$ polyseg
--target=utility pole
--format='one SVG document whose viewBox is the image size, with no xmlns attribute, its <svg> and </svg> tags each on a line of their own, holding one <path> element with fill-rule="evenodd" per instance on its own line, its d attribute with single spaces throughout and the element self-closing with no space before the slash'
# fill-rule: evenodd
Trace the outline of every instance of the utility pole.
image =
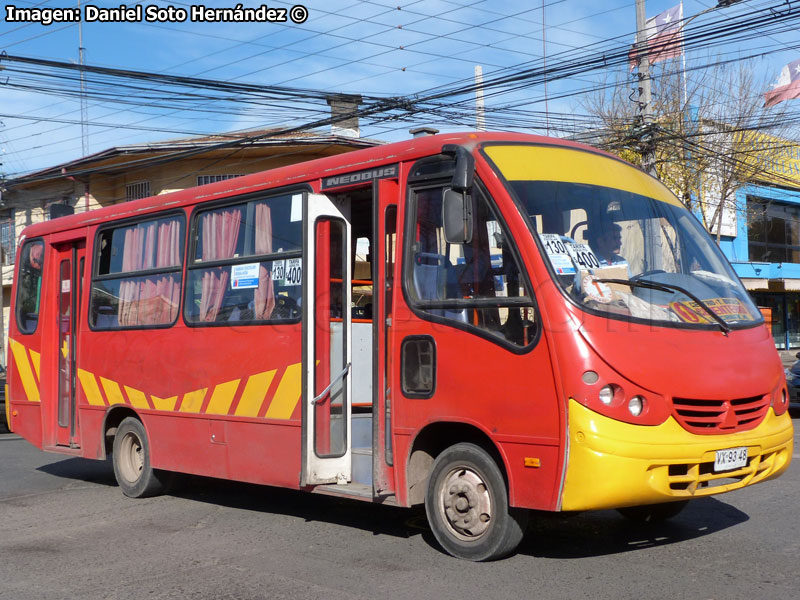
<svg viewBox="0 0 800 600">
<path fill-rule="evenodd" d="M 485 131 L 485 108 L 484 103 L 483 80 L 482 65 L 475 65 L 474 70 L 476 92 L 476 129 L 479 131 Z"/>
<path fill-rule="evenodd" d="M 543 60 L 544 82 L 545 111 L 546 121 L 546 132 L 548 136 L 550 135 L 549 126 L 549 111 L 548 104 L 547 81 L 546 45 L 545 9 L 545 0 L 542 0 L 542 44 Z"/>
<path fill-rule="evenodd" d="M 636 0 L 637 48 L 638 75 L 639 83 L 639 112 L 641 119 L 641 129 L 640 140 L 642 155 L 642 170 L 654 176 L 656 175 L 655 164 L 655 155 L 652 135 L 654 118 L 652 108 L 651 82 L 649 56 L 647 50 L 647 40 L 645 6 L 645 0 Z"/>
<path fill-rule="evenodd" d="M 85 64 L 85 49 L 83 45 L 82 32 L 82 17 L 80 18 L 78 31 L 79 33 L 79 63 L 81 67 L 80 74 L 80 101 L 81 123 L 81 130 L 82 152 L 83 156 L 87 156 L 89 151 L 88 146 L 88 109 L 85 91 L 85 84 L 83 67 Z M 81 2 L 78 0 L 78 11 L 81 12 Z"/>
</svg>

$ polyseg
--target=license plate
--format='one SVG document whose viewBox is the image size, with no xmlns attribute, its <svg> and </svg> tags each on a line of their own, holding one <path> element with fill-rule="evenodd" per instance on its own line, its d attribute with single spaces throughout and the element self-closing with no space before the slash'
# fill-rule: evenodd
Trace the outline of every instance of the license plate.
<svg viewBox="0 0 800 600">
<path fill-rule="evenodd" d="M 748 447 L 739 447 L 716 451 L 714 470 L 716 472 L 732 470 L 746 466 L 748 457 Z"/>
</svg>

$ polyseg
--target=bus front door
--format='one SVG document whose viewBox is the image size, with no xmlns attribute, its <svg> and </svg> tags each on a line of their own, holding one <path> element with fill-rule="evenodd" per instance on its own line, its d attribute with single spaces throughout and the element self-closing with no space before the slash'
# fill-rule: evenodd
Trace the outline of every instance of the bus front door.
<svg viewBox="0 0 800 600">
<path fill-rule="evenodd" d="M 349 202 L 337 197 L 335 201 L 324 195 L 308 194 L 304 222 L 304 250 L 306 275 L 303 279 L 303 446 L 301 485 L 332 483 L 345 484 L 351 480 L 351 400 L 352 382 L 351 359 L 351 292 L 352 266 L 350 261 L 351 231 Z"/>
<path fill-rule="evenodd" d="M 79 326 L 78 319 L 82 291 L 80 282 L 85 260 L 85 243 L 81 241 L 56 246 L 58 266 L 57 354 L 58 366 L 58 380 L 57 405 L 54 417 L 55 423 L 55 444 L 61 446 L 79 447 L 79 443 L 76 398 L 76 356 L 77 342 L 76 338 Z"/>
</svg>

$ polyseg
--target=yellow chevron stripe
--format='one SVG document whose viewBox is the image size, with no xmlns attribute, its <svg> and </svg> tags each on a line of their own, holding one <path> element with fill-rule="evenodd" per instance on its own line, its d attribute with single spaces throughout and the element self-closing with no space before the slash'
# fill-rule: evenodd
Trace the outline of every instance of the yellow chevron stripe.
<svg viewBox="0 0 800 600">
<path fill-rule="evenodd" d="M 179 410 L 180 412 L 199 413 L 206 395 L 208 387 L 185 394 L 183 397 Z"/>
<path fill-rule="evenodd" d="M 220 384 L 215 387 L 205 413 L 210 414 L 227 415 L 241 380 L 238 379 Z"/>
<path fill-rule="evenodd" d="M 40 368 L 40 353 L 36 352 L 29 348 L 29 352 L 37 380 L 41 381 Z"/>
<path fill-rule="evenodd" d="M 272 370 L 251 376 L 248 380 L 241 398 L 235 412 L 235 416 L 257 417 L 262 406 L 271 383 L 277 370 Z"/>
<path fill-rule="evenodd" d="M 80 381 L 89 404 L 93 406 L 106 406 L 94 375 L 80 368 L 77 371 L 78 378 Z"/>
<path fill-rule="evenodd" d="M 129 387 L 127 386 L 123 386 L 131 405 L 136 408 L 145 409 L 150 408 L 145 395 L 143 392 Z"/>
<path fill-rule="evenodd" d="M 176 403 L 178 399 L 178 396 L 174 396 L 169 398 L 161 398 L 151 395 L 150 397 L 156 410 L 169 411 L 174 411 Z"/>
<path fill-rule="evenodd" d="M 117 404 L 125 404 L 125 399 L 118 384 L 101 376 L 100 380 L 110 407 Z"/>
<path fill-rule="evenodd" d="M 281 419 L 286 420 L 290 419 L 300 399 L 302 388 L 302 384 L 301 371 L 302 363 L 297 363 L 288 366 L 279 384 L 278 388 L 265 416 L 266 418 Z"/>
<path fill-rule="evenodd" d="M 9 339 L 9 345 L 12 351 L 17 369 L 21 379 L 28 402 L 40 402 L 40 393 L 27 355 L 26 348 L 21 344 L 13 339 Z"/>
</svg>

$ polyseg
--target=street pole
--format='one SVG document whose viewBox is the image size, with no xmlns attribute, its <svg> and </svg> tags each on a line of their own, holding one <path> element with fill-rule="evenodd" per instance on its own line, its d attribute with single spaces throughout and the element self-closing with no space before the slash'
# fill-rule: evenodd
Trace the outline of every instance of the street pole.
<svg viewBox="0 0 800 600">
<path fill-rule="evenodd" d="M 638 73 L 639 85 L 639 113 L 641 118 L 642 130 L 640 138 L 642 157 L 642 170 L 654 176 L 656 175 L 655 164 L 655 155 L 652 137 L 652 125 L 654 121 L 652 110 L 652 104 L 651 83 L 649 57 L 647 52 L 645 4 L 645 0 L 636 0 L 637 48 Z"/>
<path fill-rule="evenodd" d="M 485 112 L 484 99 L 482 66 L 477 64 L 474 68 L 474 72 L 476 91 L 476 129 L 479 131 L 486 131 L 485 120 Z"/>
</svg>

